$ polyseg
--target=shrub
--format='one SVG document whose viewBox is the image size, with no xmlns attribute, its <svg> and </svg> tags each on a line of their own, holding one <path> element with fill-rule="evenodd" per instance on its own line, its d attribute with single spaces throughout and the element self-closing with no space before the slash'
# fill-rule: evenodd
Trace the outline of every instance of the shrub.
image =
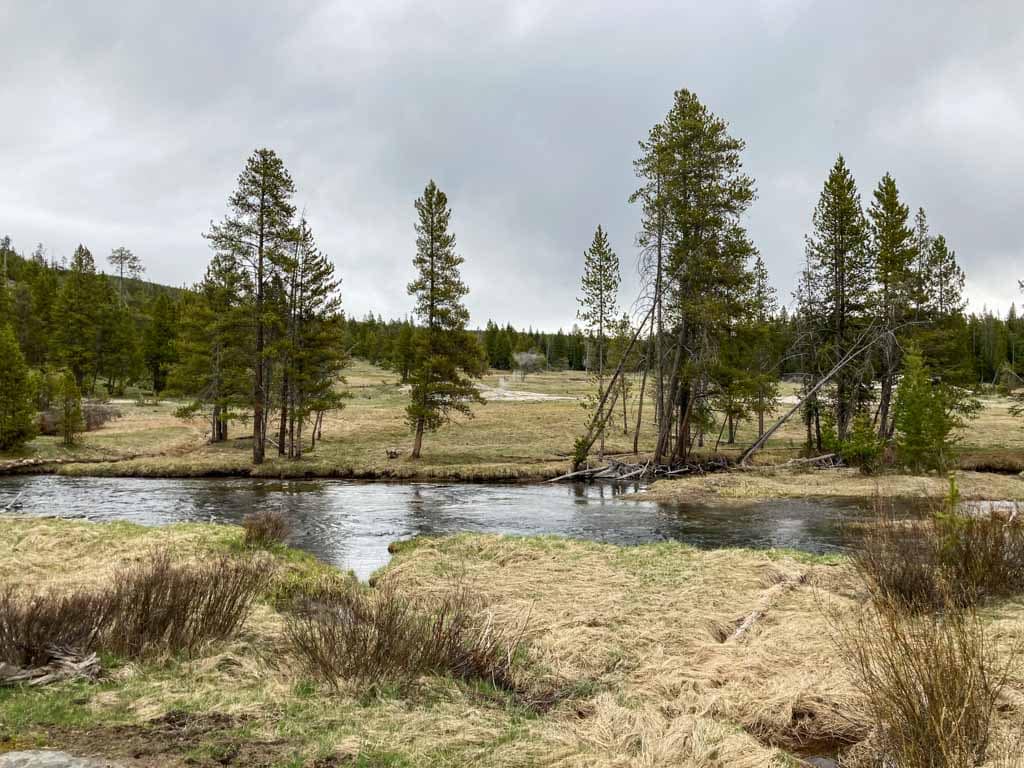
<svg viewBox="0 0 1024 768">
<path fill-rule="evenodd" d="M 245 532 L 244 541 L 246 547 L 267 549 L 284 543 L 289 533 L 290 529 L 286 516 L 281 511 L 261 511 L 246 515 L 243 520 L 243 527 Z"/>
<path fill-rule="evenodd" d="M 920 353 L 912 349 L 907 355 L 903 374 L 897 389 L 894 406 L 895 410 L 894 424 L 898 460 L 906 467 L 916 472 L 935 470 L 943 471 L 954 463 L 953 451 L 956 441 L 955 430 L 980 408 L 980 403 L 961 389 L 933 380 L 925 367 Z"/>
<path fill-rule="evenodd" d="M 972 610 L 950 607 L 942 613 L 905 613 L 888 605 L 870 604 L 853 623 L 843 628 L 838 644 L 854 674 L 856 684 L 864 696 L 875 730 L 873 749 L 876 764 L 906 768 L 957 768 L 983 764 L 987 753 L 992 715 L 1007 679 L 1008 669 L 998 667 L 979 620 Z"/>
<path fill-rule="evenodd" d="M 406 683 L 423 674 L 446 673 L 458 678 L 486 680 L 501 688 L 514 690 L 513 666 L 525 627 L 512 632 L 496 628 L 490 620 L 482 618 L 479 604 L 464 586 L 453 589 L 434 602 L 409 598 L 399 593 L 392 583 L 387 582 L 375 589 L 326 585 L 309 589 L 292 608 L 287 619 L 287 635 L 308 671 L 336 687 L 342 679 L 377 684 L 387 681 Z"/>
<path fill-rule="evenodd" d="M 103 649 L 129 657 L 136 657 L 164 651 L 194 653 L 207 643 L 230 638 L 248 615 L 254 600 L 267 586 L 270 576 L 266 562 L 223 555 L 211 561 L 197 564 L 174 564 L 166 553 L 158 552 L 149 563 L 129 569 L 116 579 L 108 594 L 115 607 L 103 635 Z"/>
<path fill-rule="evenodd" d="M 883 446 L 878 437 L 871 419 L 867 414 L 861 413 L 854 418 L 849 436 L 840 447 L 840 453 L 845 461 L 854 467 L 858 467 L 863 474 L 873 474 L 880 470 Z"/>
<path fill-rule="evenodd" d="M 150 561 L 113 574 L 111 584 L 103 588 L 62 593 L 54 590 L 37 594 L 22 594 L 11 586 L 0 593 L 0 660 L 23 667 L 45 663 L 54 648 L 69 647 L 81 651 L 101 650 L 132 658 L 166 652 L 185 652 L 192 655 L 206 643 L 231 637 L 247 616 L 254 599 L 264 590 L 271 575 L 264 562 L 224 556 L 203 564 L 174 564 L 166 553 L 155 553 Z"/>
<path fill-rule="evenodd" d="M 0 593 L 0 661 L 20 667 L 36 667 L 48 662 L 52 649 L 65 647 L 85 649 L 96 648 L 103 629 L 109 620 L 112 604 L 107 594 L 80 590 L 65 595 L 54 591 L 39 594 L 23 595 L 13 586 L 7 586 Z"/>
<path fill-rule="evenodd" d="M 874 517 L 858 538 L 852 552 L 852 563 L 876 601 L 901 606 L 904 610 L 943 609 L 950 600 L 961 606 L 975 605 L 991 597 L 1007 596 L 1024 593 L 1024 526 L 1018 521 L 1009 521 L 994 513 L 985 516 L 965 514 L 958 509 L 956 489 L 954 484 L 944 507 L 929 514 L 910 519 L 898 517 L 886 503 L 876 499 Z"/>
</svg>

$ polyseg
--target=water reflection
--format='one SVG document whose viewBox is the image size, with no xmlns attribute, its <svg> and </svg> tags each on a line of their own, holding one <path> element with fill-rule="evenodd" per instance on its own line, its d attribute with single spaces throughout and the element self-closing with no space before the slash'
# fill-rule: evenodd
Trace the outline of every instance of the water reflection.
<svg viewBox="0 0 1024 768">
<path fill-rule="evenodd" d="M 703 547 L 788 547 L 820 553 L 842 548 L 842 520 L 864 515 L 864 506 L 853 500 L 789 500 L 723 505 L 694 504 L 664 505 L 632 500 L 639 485 L 503 485 L 419 483 L 397 484 L 294 480 L 77 478 L 44 476 L 0 478 L 0 511 L 22 493 L 11 513 L 100 520 L 125 520 L 158 525 L 179 521 L 238 522 L 249 512 L 265 509 L 279 510 L 289 516 L 293 532 L 290 542 L 339 567 L 353 569 L 363 579 L 387 561 L 387 544 L 411 536 L 477 532 L 523 535 L 552 534 L 625 545 L 677 539 Z"/>
</svg>

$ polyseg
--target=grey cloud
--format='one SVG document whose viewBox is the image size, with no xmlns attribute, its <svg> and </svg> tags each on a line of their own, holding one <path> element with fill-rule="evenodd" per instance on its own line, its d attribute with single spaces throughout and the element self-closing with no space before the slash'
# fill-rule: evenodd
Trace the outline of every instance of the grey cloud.
<svg viewBox="0 0 1024 768">
<path fill-rule="evenodd" d="M 1015 2 L 817 3 L 800 0 L 766 0 L 756 3 L 390 3 L 308 2 L 254 3 L 1 3 L 0 98 L 6 117 L 0 124 L 0 226 L 25 250 L 39 240 L 65 255 L 81 240 L 100 255 L 123 243 L 142 255 L 153 278 L 182 284 L 198 278 L 209 255 L 200 234 L 222 210 L 246 155 L 257 146 L 274 146 L 290 168 L 319 241 L 340 267 L 348 311 L 396 316 L 407 313 L 414 199 L 432 176 L 451 197 L 475 324 L 489 318 L 552 328 L 572 324 L 582 252 L 599 222 L 609 231 L 626 273 L 632 273 L 638 213 L 628 205 L 636 143 L 668 108 L 674 88 L 692 88 L 747 141 L 746 163 L 760 190 L 748 224 L 786 301 L 802 261 L 802 242 L 821 183 L 837 152 L 847 155 L 866 203 L 879 176 L 891 170 L 911 206 L 924 205 L 934 228 L 945 233 L 964 261 L 973 304 L 1006 307 L 1018 297 L 1013 279 L 992 279 L 995 268 L 1024 277 L 1024 237 L 1015 223 L 1024 158 L 1019 142 L 1024 115 L 1019 51 L 1024 40 L 1024 11 Z M 623 304 L 628 304 L 637 281 L 624 279 Z"/>
</svg>

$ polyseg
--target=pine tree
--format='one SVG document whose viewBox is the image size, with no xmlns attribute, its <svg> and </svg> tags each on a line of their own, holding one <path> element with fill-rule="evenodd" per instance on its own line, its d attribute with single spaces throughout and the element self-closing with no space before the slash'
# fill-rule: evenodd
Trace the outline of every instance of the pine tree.
<svg viewBox="0 0 1024 768">
<path fill-rule="evenodd" d="M 773 410 L 779 404 L 779 379 L 775 364 L 775 352 L 773 323 L 778 310 L 778 302 L 775 290 L 770 283 L 766 266 L 762 257 L 758 253 L 753 269 L 752 315 L 743 342 L 746 346 L 750 360 L 748 371 L 751 410 L 758 416 L 758 437 L 763 436 L 765 415 Z"/>
<path fill-rule="evenodd" d="M 806 239 L 806 266 L 801 294 L 803 302 L 801 312 L 807 318 L 814 341 L 812 365 L 819 369 L 830 368 L 846 356 L 868 324 L 874 271 L 868 244 L 868 231 L 854 179 L 840 154 L 827 179 L 813 215 L 813 231 Z M 862 367 L 848 365 L 835 376 L 834 419 L 839 441 L 844 440 L 853 417 L 865 398 L 865 373 Z"/>
<path fill-rule="evenodd" d="M 403 322 L 396 338 L 393 353 L 393 368 L 400 375 L 402 384 L 408 383 L 410 373 L 415 361 L 415 339 L 414 328 L 411 323 Z"/>
<path fill-rule="evenodd" d="M 125 246 L 113 249 L 107 261 L 114 267 L 119 277 L 118 284 L 120 304 L 126 305 L 124 280 L 126 276 L 133 280 L 139 278 L 145 271 L 141 259 Z"/>
<path fill-rule="evenodd" d="M 915 319 L 919 319 L 924 316 L 930 288 L 930 256 L 934 239 L 930 233 L 925 208 L 919 208 L 915 216 L 915 220 L 913 240 L 915 256 L 913 268 L 913 299 L 915 311 Z"/>
<path fill-rule="evenodd" d="M 957 263 L 955 251 L 950 250 L 944 236 L 938 235 L 932 242 L 928 257 L 928 272 L 930 287 L 928 308 L 935 317 L 946 317 L 963 312 L 965 305 L 963 294 L 965 279 L 964 273 Z"/>
<path fill-rule="evenodd" d="M 58 391 L 59 419 L 59 427 L 61 431 L 64 447 L 71 447 L 76 441 L 77 435 L 85 429 L 81 404 L 81 393 L 74 375 L 71 371 L 66 371 L 61 378 Z"/>
<path fill-rule="evenodd" d="M 895 434 L 898 461 L 913 471 L 944 470 L 954 464 L 953 449 L 957 441 L 956 430 L 965 424 L 965 420 L 977 412 L 981 405 L 962 390 L 932 379 L 917 348 L 911 348 L 907 355 L 903 372 L 896 394 Z"/>
<path fill-rule="evenodd" d="M 36 426 L 34 400 L 29 374 L 29 369 L 19 347 L 12 328 L 0 318 L 0 449 L 5 451 L 18 448 L 34 436 Z M 0 293 L 6 293 L 6 288 L 0 285 Z"/>
<path fill-rule="evenodd" d="M 593 359 L 590 366 L 597 383 L 597 394 L 594 407 L 604 399 L 605 366 L 607 361 L 609 332 L 617 320 L 618 312 L 618 290 L 620 282 L 619 259 L 609 245 L 606 233 L 598 225 L 589 249 L 584 252 L 584 267 L 581 283 L 581 294 L 578 298 L 578 317 L 584 324 L 591 337 L 593 345 Z M 599 431 L 600 453 L 604 453 L 604 426 Z"/>
<path fill-rule="evenodd" d="M 252 398 L 253 420 L 253 462 L 258 465 L 264 461 L 269 397 L 269 360 L 266 353 L 268 330 L 277 321 L 268 303 L 267 295 L 292 238 L 292 220 L 296 211 L 291 201 L 295 191 L 294 183 L 280 158 L 270 149 L 258 149 L 250 157 L 228 202 L 229 213 L 219 225 L 213 225 L 206 236 L 216 252 L 233 256 L 237 263 L 248 270 L 254 333 L 253 362 L 254 376 Z"/>
<path fill-rule="evenodd" d="M 415 206 L 418 218 L 416 225 L 416 255 L 413 261 L 418 276 L 408 286 L 408 293 L 416 298 L 415 313 L 421 325 L 415 366 L 411 373 L 411 402 L 407 409 L 408 422 L 416 434 L 411 458 L 420 458 L 424 431 L 433 431 L 449 421 L 454 412 L 472 416 L 470 403 L 483 401 L 472 379 L 482 376 L 486 369 L 484 355 L 476 341 L 464 328 L 470 316 L 461 301 L 468 291 L 458 272 L 463 260 L 455 251 L 455 236 L 449 230 L 451 212 L 445 195 L 431 179 Z"/>
<path fill-rule="evenodd" d="M 334 265 L 317 246 L 311 229 L 303 218 L 296 231 L 295 247 L 290 258 L 283 265 L 285 281 L 284 297 L 287 305 L 283 339 L 276 350 L 282 370 L 280 377 L 281 383 L 279 441 L 279 452 L 293 458 L 302 458 L 302 430 L 312 417 L 314 446 L 324 414 L 329 410 L 341 408 L 342 401 L 335 385 L 344 380 L 340 373 L 348 361 L 343 345 L 343 318 L 341 313 L 340 280 L 335 277 Z"/>
<path fill-rule="evenodd" d="M 723 343 L 734 330 L 735 320 L 748 315 L 751 277 L 748 265 L 755 252 L 741 220 L 754 197 L 754 181 L 743 172 L 741 156 L 745 142 L 730 135 L 728 123 L 710 112 L 691 91 L 678 90 L 666 118 L 651 131 L 636 171 L 646 181 L 641 193 L 645 206 L 645 233 L 640 240 L 649 250 L 653 242 L 655 259 L 645 261 L 643 279 L 647 285 L 655 285 L 655 359 L 658 437 L 654 460 L 659 463 L 687 458 L 692 442 L 692 417 L 704 407 L 702 399 Z"/>
<path fill-rule="evenodd" d="M 81 390 L 85 384 L 96 373 L 96 347 L 98 332 L 97 301 L 100 294 L 100 283 L 95 271 L 94 259 L 88 249 L 80 244 L 75 251 L 63 282 L 58 293 L 54 309 L 54 317 L 60 320 L 55 323 L 54 344 L 59 360 L 71 371 L 77 389 Z"/>
<path fill-rule="evenodd" d="M 172 392 L 192 398 L 192 403 L 179 411 L 180 416 L 189 416 L 208 405 L 211 428 L 211 443 L 227 440 L 229 423 L 251 399 L 251 362 L 253 358 L 253 319 L 247 299 L 252 290 L 246 272 L 231 255 L 217 255 L 211 260 L 202 282 L 182 296 L 178 334 L 175 339 L 174 358 L 168 377 L 168 387 Z"/>
<path fill-rule="evenodd" d="M 158 395 L 165 389 L 169 371 L 175 360 L 175 340 L 177 332 L 177 315 L 175 306 L 167 295 L 162 292 L 156 295 L 149 307 L 147 321 L 143 337 L 142 351 L 146 368 L 149 373 L 153 392 Z"/>
<path fill-rule="evenodd" d="M 887 173 L 878 184 L 869 211 L 871 245 L 877 287 L 875 297 L 875 314 L 885 335 L 879 347 L 881 358 L 881 387 L 877 417 L 879 438 L 886 439 L 892 432 L 890 413 L 894 384 L 901 365 L 900 340 L 908 336 L 901 328 L 912 317 L 915 306 L 915 265 L 918 261 L 914 233 L 909 224 L 909 207 L 901 202 L 895 180 Z"/>
</svg>

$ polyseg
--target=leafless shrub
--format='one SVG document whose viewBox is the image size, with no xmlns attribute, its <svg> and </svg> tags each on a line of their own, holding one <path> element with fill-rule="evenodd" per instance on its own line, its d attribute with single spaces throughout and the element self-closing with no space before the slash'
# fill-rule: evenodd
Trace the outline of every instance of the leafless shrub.
<svg viewBox="0 0 1024 768">
<path fill-rule="evenodd" d="M 23 595 L 12 585 L 0 590 L 0 661 L 19 667 L 41 666 L 49 661 L 51 647 L 94 648 L 110 616 L 111 604 L 106 594 L 81 591 L 64 594 L 53 591 L 37 594 Z"/>
<path fill-rule="evenodd" d="M 108 404 L 91 402 L 82 404 L 82 413 L 83 427 L 85 431 L 94 431 L 100 428 L 109 421 L 119 418 L 123 415 L 119 409 Z M 58 435 L 61 431 L 62 413 L 54 408 L 40 413 L 38 424 L 39 432 L 44 435 Z"/>
<path fill-rule="evenodd" d="M 940 610 L 951 600 L 961 606 L 974 605 L 992 597 L 1008 596 L 1024 592 L 1024 524 L 1005 519 L 997 514 L 971 515 L 958 511 L 952 502 L 945 508 L 914 519 L 900 519 L 892 513 L 891 506 L 879 500 L 875 503 L 875 516 L 860 534 L 852 553 L 853 565 L 876 600 L 915 610 Z"/>
<path fill-rule="evenodd" d="M 482 617 L 479 603 L 464 586 L 453 588 L 438 600 L 430 601 L 403 596 L 392 583 L 386 582 L 372 591 L 356 587 L 339 588 L 334 585 L 308 590 L 293 607 L 288 617 L 287 633 L 295 650 L 309 672 L 335 686 L 342 680 L 357 680 L 374 684 L 388 681 L 403 683 L 425 674 L 444 673 L 463 679 L 486 680 L 501 688 L 515 690 L 513 670 L 525 627 L 510 631 L 496 627 L 490 619 Z"/>
<path fill-rule="evenodd" d="M 959 768 L 983 764 L 989 746 L 990 726 L 997 701 L 1006 682 L 1009 664 L 999 665 L 974 609 L 958 607 L 952 600 L 944 612 L 907 611 L 890 604 L 869 603 L 855 621 L 844 626 L 837 644 L 848 662 L 875 726 L 870 765 L 910 768 Z"/>
<path fill-rule="evenodd" d="M 245 619 L 255 598 L 264 590 L 271 575 L 265 564 L 255 560 L 224 556 L 203 564 L 174 564 L 166 553 L 156 551 L 150 561 L 114 574 L 110 585 L 102 588 L 61 593 L 55 590 L 29 595 L 9 587 L 0 592 L 0 660 L 22 667 L 45 663 L 53 647 L 72 647 L 82 651 L 101 650 L 129 657 L 138 657 L 165 652 L 185 652 L 192 655 L 208 642 L 230 638 Z"/>
<path fill-rule="evenodd" d="M 243 526 L 245 533 L 244 542 L 246 547 L 267 549 L 283 543 L 289 534 L 290 528 L 286 517 L 282 512 L 266 510 L 252 513 L 245 516 L 243 520 Z"/>
<path fill-rule="evenodd" d="M 255 599 L 266 587 L 269 577 L 266 563 L 251 559 L 223 556 L 202 564 L 175 564 L 165 552 L 156 552 L 150 562 L 130 569 L 118 578 L 107 594 L 116 607 L 103 634 L 104 649 L 126 656 L 135 657 L 163 651 L 193 654 L 206 643 L 230 638 L 247 616 Z"/>
</svg>

